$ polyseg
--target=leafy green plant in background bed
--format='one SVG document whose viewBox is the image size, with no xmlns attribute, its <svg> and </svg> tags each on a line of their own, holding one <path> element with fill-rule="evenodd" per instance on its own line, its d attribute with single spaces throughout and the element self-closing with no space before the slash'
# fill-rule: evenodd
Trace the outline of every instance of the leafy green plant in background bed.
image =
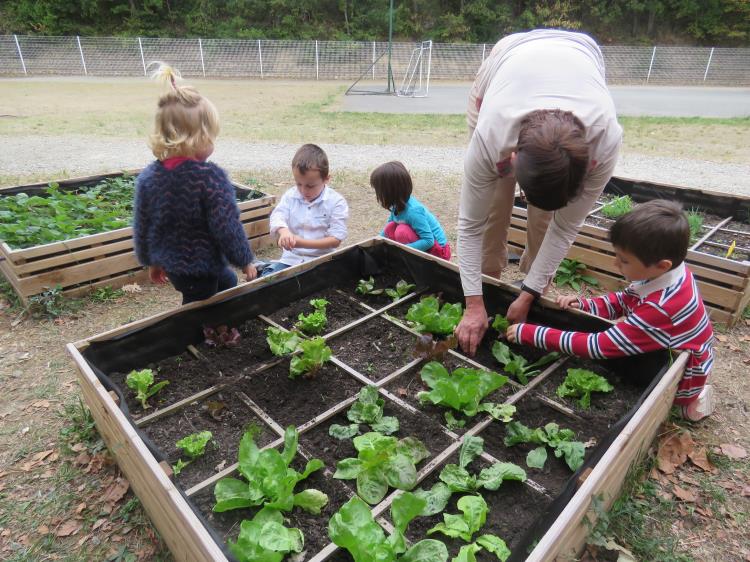
<svg viewBox="0 0 750 562">
<path fill-rule="evenodd" d="M 601 208 L 600 213 L 604 216 L 610 219 L 616 219 L 631 211 L 633 207 L 633 202 L 629 195 L 625 195 L 607 203 Z"/>
<path fill-rule="evenodd" d="M 264 506 L 251 520 L 243 520 L 240 526 L 240 531 L 236 542 L 228 541 L 229 549 L 239 562 L 281 562 L 286 554 L 302 552 L 304 544 L 304 537 L 301 531 L 296 528 L 289 529 L 284 526 L 284 519 L 282 514 L 279 510 Z"/>
<path fill-rule="evenodd" d="M 289 355 L 295 351 L 303 340 L 297 332 L 293 331 L 289 331 L 269 326 L 266 330 L 266 340 L 272 353 L 277 356 Z"/>
<path fill-rule="evenodd" d="M 246 480 L 227 477 L 218 481 L 214 490 L 216 502 L 213 511 L 220 512 L 261 505 L 284 511 L 291 511 L 295 506 L 317 515 L 328 502 L 328 496 L 319 490 L 309 489 L 294 494 L 294 486 L 325 465 L 318 459 L 312 459 L 308 461 L 303 472 L 299 473 L 290 466 L 297 452 L 298 442 L 297 429 L 290 425 L 285 431 L 283 452 L 273 449 L 260 450 L 256 444 L 254 431 L 245 432 L 241 440 L 239 450 L 239 472 Z"/>
<path fill-rule="evenodd" d="M 377 387 L 369 385 L 360 390 L 357 401 L 351 406 L 347 413 L 347 417 L 352 423 L 348 425 L 332 424 L 329 429 L 329 435 L 341 439 L 348 439 L 360 434 L 360 424 L 370 424 L 371 430 L 385 435 L 389 435 L 398 431 L 400 426 L 398 419 L 392 416 L 383 416 L 385 401 L 379 395 Z"/>
<path fill-rule="evenodd" d="M 384 290 L 375 288 L 375 282 L 374 278 L 370 275 L 369 279 L 360 279 L 355 289 L 355 294 L 366 295 L 370 295 L 375 296 L 383 294 Z"/>
<path fill-rule="evenodd" d="M 302 313 L 299 314 L 298 321 L 294 326 L 307 335 L 318 335 L 324 330 L 327 324 L 326 308 L 329 303 L 326 299 L 313 299 L 309 301 L 314 310 L 312 313 L 306 315 Z"/>
<path fill-rule="evenodd" d="M 334 514 L 329 521 L 328 534 L 333 543 L 347 550 L 355 562 L 394 562 L 398 560 L 404 562 L 447 562 L 449 554 L 446 547 L 442 542 L 432 539 L 423 539 L 407 549 L 405 535 L 406 529 L 410 521 L 420 514 L 424 507 L 424 501 L 408 491 L 397 496 L 391 504 L 391 519 L 395 530 L 387 538 L 382 527 L 375 521 L 369 506 L 357 496 L 353 497 Z"/>
<path fill-rule="evenodd" d="M 76 191 L 62 191 L 56 183 L 50 184 L 45 190 L 45 196 L 30 195 L 23 193 L 0 197 L 0 240 L 4 240 L 11 248 L 19 249 L 127 227 L 131 224 L 134 192 L 134 179 L 131 175 L 104 180 L 95 186 L 82 188 Z"/>
<path fill-rule="evenodd" d="M 431 296 L 423 298 L 417 303 L 411 306 L 407 312 L 406 319 L 412 323 L 415 330 L 421 333 L 429 333 L 435 335 L 446 335 L 451 334 L 460 321 L 463 314 L 463 309 L 461 303 L 444 303 L 441 308 L 438 298 Z"/>
<path fill-rule="evenodd" d="M 148 398 L 152 397 L 170 382 L 167 380 L 154 384 L 154 375 L 152 369 L 144 369 L 142 370 L 132 370 L 126 377 L 126 384 L 131 390 L 135 391 L 137 400 L 139 400 L 143 409 L 150 408 L 146 402 Z"/>
<path fill-rule="evenodd" d="M 358 453 L 358 458 L 347 458 L 338 462 L 334 478 L 347 480 L 356 478 L 358 494 L 368 503 L 375 504 L 381 501 L 385 496 L 389 487 L 405 490 L 413 489 L 417 481 L 416 465 L 429 456 L 429 452 L 422 442 L 413 437 L 407 437 L 400 440 L 374 432 L 370 432 L 353 439 L 353 444 Z"/>
<path fill-rule="evenodd" d="M 484 443 L 482 438 L 468 435 L 464 437 L 459 456 L 459 464 L 447 464 L 441 471 L 439 477 L 440 481 L 429 490 L 418 489 L 413 493 L 427 502 L 421 516 L 430 516 L 442 512 L 446 507 L 453 493 L 476 492 L 483 488 L 492 491 L 498 490 L 504 481 L 525 481 L 527 477 L 525 471 L 520 467 L 512 463 L 504 462 L 498 462 L 481 470 L 478 475 L 471 474 L 466 467 L 477 457 L 482 454 Z"/>
<path fill-rule="evenodd" d="M 541 445 L 528 453 L 526 461 L 529 467 L 542 469 L 547 459 L 546 446 L 552 447 L 557 458 L 563 457 L 570 470 L 576 471 L 583 463 L 585 452 L 584 443 L 574 440 L 575 434 L 571 429 L 560 429 L 557 423 L 548 423 L 542 428 L 531 429 L 519 422 L 513 421 L 506 426 L 506 435 L 504 439 L 504 444 L 509 447 L 521 443 L 529 443 Z"/>
<path fill-rule="evenodd" d="M 430 403 L 451 408 L 469 417 L 473 417 L 480 412 L 486 412 L 499 419 L 509 420 L 516 408 L 511 405 L 488 403 L 480 403 L 484 398 L 507 383 L 508 377 L 489 371 L 467 368 L 459 368 L 449 373 L 443 365 L 436 361 L 432 361 L 423 367 L 420 373 L 421 380 L 432 390 L 418 393 L 418 399 L 423 403 Z"/>
<path fill-rule="evenodd" d="M 703 215 L 696 209 L 692 209 L 686 213 L 690 234 L 690 243 L 693 244 L 700 238 L 704 219 Z"/>
<path fill-rule="evenodd" d="M 587 267 L 585 264 L 576 260 L 565 258 L 560 264 L 554 278 L 554 282 L 559 288 L 568 285 L 576 291 L 580 291 L 584 283 L 593 286 L 598 286 L 598 281 L 595 277 L 585 274 Z"/>
<path fill-rule="evenodd" d="M 547 354 L 538 360 L 530 364 L 526 358 L 511 351 L 509 347 L 502 342 L 498 341 L 494 343 L 491 351 L 496 360 L 503 365 L 503 369 L 509 374 L 515 377 L 521 384 L 528 385 L 529 379 L 540 372 L 539 368 L 556 360 L 561 354 L 553 352 Z"/>
<path fill-rule="evenodd" d="M 610 392 L 615 388 L 605 378 L 587 369 L 571 369 L 567 370 L 566 378 L 556 391 L 557 395 L 562 398 L 571 397 L 579 399 L 578 404 L 583 408 L 587 410 L 590 406 L 592 392 Z"/>
<path fill-rule="evenodd" d="M 204 455 L 206 446 L 213 437 L 211 431 L 204 431 L 191 434 L 177 441 L 176 446 L 189 458 L 185 462 L 181 457 L 177 462 L 172 468 L 176 477 L 185 467 L 198 458 Z"/>
<path fill-rule="evenodd" d="M 320 337 L 300 341 L 297 348 L 301 353 L 292 357 L 290 363 L 289 378 L 295 378 L 302 375 L 306 378 L 313 378 L 325 363 L 329 361 L 332 355 L 331 349 L 327 346 L 324 338 Z"/>
</svg>

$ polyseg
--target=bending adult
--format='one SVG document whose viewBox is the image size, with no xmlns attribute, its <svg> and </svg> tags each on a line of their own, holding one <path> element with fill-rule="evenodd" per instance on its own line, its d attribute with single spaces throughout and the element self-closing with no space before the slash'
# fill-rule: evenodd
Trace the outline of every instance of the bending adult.
<svg viewBox="0 0 750 562">
<path fill-rule="evenodd" d="M 497 278 L 508 263 L 507 238 L 517 182 L 527 199 L 527 244 L 520 261 L 520 268 L 526 275 L 519 295 L 508 309 L 507 316 L 513 322 L 524 321 L 531 305 L 547 288 L 583 222 L 615 170 L 623 130 L 617 121 L 614 104 L 606 85 L 603 56 L 597 45 L 588 35 L 558 30 L 535 30 L 506 36 L 498 42 L 480 68 L 470 94 L 467 117 L 471 138 L 465 158 L 458 222 L 459 265 L 466 304 L 465 315 L 455 331 L 462 349 L 473 355 L 488 326 L 488 318 L 482 295 L 482 272 Z"/>
</svg>

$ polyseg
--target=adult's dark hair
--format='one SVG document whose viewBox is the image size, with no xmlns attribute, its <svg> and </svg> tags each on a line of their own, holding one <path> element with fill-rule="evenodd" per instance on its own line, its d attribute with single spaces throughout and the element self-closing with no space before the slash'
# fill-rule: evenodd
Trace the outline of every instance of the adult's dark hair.
<svg viewBox="0 0 750 562">
<path fill-rule="evenodd" d="M 662 260 L 671 260 L 673 269 L 683 262 L 687 253 L 690 237 L 689 222 L 680 204 L 666 200 L 653 200 L 638 205 L 630 212 L 618 218 L 610 230 L 610 240 L 613 246 L 626 251 L 636 257 L 646 266 L 654 265 Z"/>
<path fill-rule="evenodd" d="M 564 207 L 580 193 L 589 162 L 589 148 L 585 138 L 585 128 L 582 122 L 570 112 L 557 109 L 534 111 L 525 116 L 521 121 L 514 169 L 515 177 L 530 204 L 545 210 L 554 210 Z"/>
<path fill-rule="evenodd" d="M 319 170 L 322 179 L 328 178 L 329 173 L 329 164 L 327 155 L 323 149 L 314 144 L 305 144 L 297 150 L 292 161 L 292 168 L 298 169 L 302 174 L 306 174 L 308 170 Z"/>
<path fill-rule="evenodd" d="M 380 205 L 386 209 L 393 209 L 396 214 L 403 212 L 407 202 L 413 191 L 413 184 L 409 173 L 405 166 L 399 161 L 390 161 L 379 166 L 371 173 L 370 182 L 376 193 L 376 198 Z"/>
</svg>

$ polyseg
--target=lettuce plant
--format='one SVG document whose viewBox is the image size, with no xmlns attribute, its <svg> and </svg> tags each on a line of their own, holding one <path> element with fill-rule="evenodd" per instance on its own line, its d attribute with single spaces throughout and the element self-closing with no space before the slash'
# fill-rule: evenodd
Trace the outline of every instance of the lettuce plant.
<svg viewBox="0 0 750 562">
<path fill-rule="evenodd" d="M 324 330 L 327 324 L 326 308 L 329 303 L 326 299 L 313 299 L 309 301 L 314 309 L 312 313 L 306 315 L 302 313 L 299 314 L 298 321 L 294 326 L 307 335 L 318 335 Z"/>
<path fill-rule="evenodd" d="M 522 468 L 512 463 L 504 462 L 498 462 L 486 468 L 482 469 L 478 475 L 473 475 L 467 470 L 467 466 L 478 456 L 483 452 L 484 442 L 482 438 L 473 436 L 465 436 L 459 454 L 459 464 L 447 464 L 442 470 L 439 476 L 440 480 L 429 490 L 418 489 L 414 494 L 426 501 L 426 505 L 421 515 L 428 516 L 436 514 L 444 510 L 452 494 L 456 492 L 477 492 L 482 488 L 492 491 L 497 491 L 505 480 L 526 481 L 526 473 Z"/>
<path fill-rule="evenodd" d="M 287 553 L 298 553 L 302 551 L 304 544 L 304 538 L 302 532 L 296 528 L 289 529 L 284 526 L 284 518 L 279 510 L 264 506 L 251 520 L 243 520 L 240 526 L 240 532 L 236 543 L 229 540 L 228 545 L 231 552 L 239 562 L 281 562 Z"/>
<path fill-rule="evenodd" d="M 435 335 L 445 335 L 452 334 L 455 328 L 461 320 L 463 313 L 463 309 L 460 303 L 446 303 L 441 307 L 438 299 L 433 296 L 423 298 L 417 303 L 411 306 L 407 312 L 406 319 L 414 325 L 415 330 L 421 333 L 429 333 Z"/>
<path fill-rule="evenodd" d="M 564 398 L 569 397 L 578 398 L 578 404 L 583 408 L 587 410 L 590 406 L 592 392 L 610 392 L 615 388 L 605 378 L 587 369 L 571 369 L 567 369 L 567 376 L 561 385 L 557 388 L 556 392 L 559 397 Z"/>
<path fill-rule="evenodd" d="M 491 403 L 480 404 L 483 398 L 504 385 L 508 381 L 508 377 L 492 372 L 483 370 L 467 368 L 458 368 L 451 373 L 440 363 L 433 361 L 423 367 L 420 373 L 421 379 L 432 390 L 419 392 L 418 397 L 422 403 L 430 403 L 451 408 L 473 418 L 479 411 L 486 411 L 494 416 L 505 414 L 512 415 L 511 406 Z"/>
<path fill-rule="evenodd" d="M 325 465 L 318 459 L 309 459 L 303 472 L 299 473 L 289 466 L 297 453 L 298 435 L 296 427 L 290 426 L 285 431 L 283 452 L 273 449 L 260 450 L 256 445 L 253 431 L 246 432 L 241 439 L 239 451 L 239 471 L 245 480 L 228 477 L 218 481 L 214 490 L 216 503 L 213 509 L 216 513 L 235 509 L 261 505 L 284 511 L 289 511 L 296 506 L 316 515 L 328 502 L 328 496 L 319 490 L 309 489 L 294 494 L 295 485 Z"/>
<path fill-rule="evenodd" d="M 334 478 L 341 479 L 356 479 L 358 495 L 371 504 L 376 504 L 384 498 L 390 486 L 402 490 L 412 490 L 417 482 L 416 465 L 429 456 L 429 452 L 422 442 L 412 436 L 398 440 L 394 437 L 386 436 L 376 432 L 370 432 L 353 439 L 353 444 L 358 453 L 358 458 L 347 458 L 338 462 Z"/>
<path fill-rule="evenodd" d="M 486 534 L 478 537 L 476 541 L 461 547 L 457 556 L 453 558 L 452 562 L 475 562 L 477 553 L 483 549 L 495 555 L 501 562 L 505 562 L 510 556 L 511 552 L 504 540 L 494 535 Z"/>
<path fill-rule="evenodd" d="M 385 290 L 375 288 L 375 280 L 371 275 L 368 280 L 362 279 L 359 280 L 356 288 L 355 289 L 355 293 L 363 295 L 374 295 L 372 296 L 381 295 Z"/>
<path fill-rule="evenodd" d="M 330 360 L 332 353 L 331 349 L 326 345 L 324 338 L 319 337 L 308 340 L 301 340 L 298 345 L 297 349 L 301 350 L 301 353 L 292 357 L 290 363 L 290 378 L 295 378 L 302 375 L 306 378 L 313 378 L 324 364 L 326 362 Z"/>
<path fill-rule="evenodd" d="M 526 461 L 528 466 L 534 468 L 542 468 L 546 462 L 547 457 L 546 446 L 552 447 L 557 458 L 563 457 L 570 469 L 575 471 L 583 464 L 585 453 L 585 445 L 581 442 L 574 440 L 575 434 L 571 429 L 560 429 L 557 423 L 548 423 L 542 428 L 531 429 L 519 422 L 513 421 L 507 425 L 504 441 L 505 446 L 513 446 L 520 443 L 528 443 L 541 445 L 528 453 Z"/>
<path fill-rule="evenodd" d="M 408 294 L 415 286 L 414 284 L 410 284 L 403 280 L 399 280 L 394 288 L 388 288 L 384 290 L 387 296 L 391 297 L 393 301 L 399 300 Z"/>
<path fill-rule="evenodd" d="M 496 340 L 491 350 L 493 355 L 498 362 L 503 365 L 504 371 L 515 377 L 522 384 L 527 385 L 530 378 L 540 372 L 539 368 L 556 360 L 561 354 L 553 352 L 547 354 L 535 362 L 529 364 L 527 359 L 522 356 L 512 352 L 508 346 L 502 342 Z"/>
<path fill-rule="evenodd" d="M 496 314 L 493 321 L 491 326 L 503 336 L 510 325 L 510 323 L 506 317 L 500 314 Z"/>
<path fill-rule="evenodd" d="M 294 331 L 288 331 L 269 326 L 266 330 L 266 340 L 272 353 L 277 356 L 281 356 L 291 354 L 296 350 L 302 339 L 298 333 Z"/>
<path fill-rule="evenodd" d="M 179 475 L 182 469 L 199 457 L 204 455 L 206 446 L 213 437 L 211 431 L 204 431 L 191 434 L 177 441 L 176 445 L 187 456 L 189 460 L 178 459 L 177 463 L 172 467 L 175 475 Z"/>
<path fill-rule="evenodd" d="M 355 562 L 394 562 L 398 560 L 402 562 L 447 562 L 449 554 L 446 547 L 442 542 L 431 539 L 422 540 L 407 549 L 404 535 L 409 522 L 419 515 L 424 507 L 424 501 L 409 492 L 405 492 L 394 499 L 391 506 L 391 518 L 395 531 L 387 537 L 382 527 L 374 520 L 370 507 L 357 496 L 350 499 L 329 521 L 328 533 L 333 543 L 347 550 Z"/>
<path fill-rule="evenodd" d="M 399 428 L 399 422 L 397 418 L 392 416 L 383 416 L 385 402 L 379 395 L 377 387 L 369 385 L 360 390 L 357 401 L 351 406 L 347 413 L 347 417 L 352 423 L 347 426 L 332 424 L 329 429 L 329 435 L 341 439 L 352 438 L 360 433 L 360 424 L 369 424 L 372 431 L 387 435 L 397 432 Z"/>
<path fill-rule="evenodd" d="M 221 325 L 214 328 L 207 326 L 203 326 L 204 340 L 207 346 L 211 348 L 225 348 L 236 347 L 242 338 L 237 328 L 230 328 L 225 325 Z"/>
<path fill-rule="evenodd" d="M 142 370 L 134 370 L 129 373 L 126 378 L 126 385 L 132 390 L 136 392 L 136 397 L 140 402 L 143 409 L 149 408 L 148 404 L 146 403 L 147 399 L 159 392 L 163 387 L 170 383 L 167 379 L 158 383 L 154 384 L 154 377 L 152 369 L 144 369 Z"/>
</svg>

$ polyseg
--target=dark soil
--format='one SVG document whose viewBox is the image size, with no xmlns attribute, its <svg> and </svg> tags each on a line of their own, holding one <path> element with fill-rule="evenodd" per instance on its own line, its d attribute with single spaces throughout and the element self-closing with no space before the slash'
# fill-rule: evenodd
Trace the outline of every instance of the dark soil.
<svg viewBox="0 0 750 562">
<path fill-rule="evenodd" d="M 421 364 L 404 373 L 386 386 L 388 390 L 412 406 L 420 410 L 437 423 L 446 426 L 445 413 L 449 408 L 430 404 L 422 404 L 417 397 L 419 392 L 431 390 L 422 380 L 420 374 L 424 364 Z M 507 384 L 486 397 L 482 402 L 491 402 L 502 403 L 512 392 L 512 388 Z M 461 412 L 452 411 L 456 419 L 465 420 L 467 424 L 462 428 L 453 428 L 454 432 L 461 434 L 481 420 L 484 414 L 480 414 L 472 418 L 466 418 Z M 449 354 L 448 353 L 442 363 L 451 372 L 458 368 L 476 368 Z"/>
<path fill-rule="evenodd" d="M 705 243 L 698 247 L 698 251 L 721 257 L 726 259 L 729 248 L 733 242 L 737 245 L 728 259 L 735 261 L 745 261 L 750 260 L 750 234 L 737 234 L 720 229 L 709 238 L 708 242 L 725 245 L 725 248 L 710 245 Z"/>
<path fill-rule="evenodd" d="M 503 440 L 506 434 L 504 423 L 492 423 L 479 435 L 485 439 L 485 450 L 499 460 L 516 463 L 525 469 L 529 478 L 544 486 L 553 497 L 559 494 L 573 474 L 562 458 L 556 458 L 552 449 L 547 448 L 548 457 L 543 469 L 530 468 L 526 464 L 526 456 L 529 451 L 536 449 L 537 445 L 524 443 L 509 447 L 504 446 Z M 543 426 L 548 423 L 555 422 L 562 428 L 572 429 L 576 434 L 576 440 L 586 443 L 593 437 L 598 441 L 608 432 L 607 425 L 599 425 L 591 420 L 582 423 L 552 409 L 538 401 L 532 396 L 524 398 L 516 404 L 517 412 L 513 419 L 532 429 Z M 589 448 L 586 457 L 591 453 Z"/>
<path fill-rule="evenodd" d="M 355 298 L 374 308 L 381 308 L 393 302 L 393 299 L 384 293 L 377 295 L 363 295 L 356 293 L 356 282 L 352 285 L 340 289 Z M 395 289 L 396 284 L 402 280 L 409 283 L 413 283 L 412 279 L 408 277 L 395 274 L 391 272 L 386 272 L 378 275 L 374 275 L 375 285 L 375 289 L 383 289 L 390 288 Z"/>
<path fill-rule="evenodd" d="M 153 370 L 155 383 L 169 379 L 169 384 L 146 402 L 151 407 L 144 411 L 135 396 L 135 392 L 129 389 L 125 382 L 128 373 L 114 373 L 109 377 L 124 393 L 129 411 L 135 419 L 195 394 L 217 384 L 221 375 L 225 376 L 236 375 L 248 371 L 272 357 L 265 340 L 265 324 L 257 319 L 251 319 L 238 328 L 242 338 L 237 346 L 228 348 L 211 348 L 203 342 L 195 347 L 205 360 L 196 359 L 191 353 L 187 352 L 144 366 Z"/>
<path fill-rule="evenodd" d="M 165 454 L 172 466 L 180 459 L 189 460 L 175 444 L 180 439 L 190 434 L 207 430 L 212 432 L 213 438 L 207 445 L 205 455 L 192 462 L 175 477 L 176 483 L 185 490 L 195 485 L 237 461 L 237 455 L 240 439 L 250 424 L 257 426 L 260 432 L 254 440 L 261 447 L 269 443 L 278 437 L 231 391 L 225 391 L 211 396 L 202 402 L 193 404 L 176 413 L 147 425 L 143 430 L 157 447 Z"/>
<path fill-rule="evenodd" d="M 358 393 L 362 385 L 349 374 L 330 363 L 326 363 L 313 378 L 298 377 L 294 379 L 289 378 L 289 359 L 280 364 L 239 383 L 238 388 L 243 391 L 277 422 L 283 427 L 290 425 L 298 426 L 310 420 L 339 402 Z"/>
<path fill-rule="evenodd" d="M 357 452 L 350 439 L 340 440 L 329 435 L 329 428 L 332 424 L 347 425 L 351 423 L 346 417 L 345 411 L 313 428 L 300 436 L 300 442 L 305 449 L 311 452 L 335 472 L 337 462 L 346 458 L 357 457 Z M 400 439 L 409 436 L 417 438 L 425 444 L 431 453 L 431 457 L 436 456 L 451 444 L 451 438 L 445 434 L 441 427 L 422 414 L 409 412 L 386 399 L 384 411 L 384 416 L 396 416 L 400 423 L 400 430 L 392 435 Z M 356 490 L 356 480 L 342 480 L 351 490 Z M 361 424 L 360 428 L 361 434 L 370 431 L 369 425 Z M 426 459 L 417 466 L 418 471 L 428 460 Z"/>
<path fill-rule="evenodd" d="M 535 392 L 546 396 L 572 409 L 578 416 L 590 421 L 597 426 L 609 428 L 620 419 L 636 404 L 644 390 L 644 388 L 632 384 L 604 366 L 595 362 L 582 359 L 571 359 L 549 376 L 543 383 L 536 387 Z M 577 368 L 588 369 L 605 378 L 615 387 L 610 393 L 594 392 L 591 397 L 591 406 L 588 410 L 581 408 L 576 398 L 560 398 L 556 393 L 557 389 L 565 379 L 569 368 Z"/>
<path fill-rule="evenodd" d="M 296 485 L 295 492 L 312 488 L 317 489 L 328 495 L 329 501 L 325 508 L 317 516 L 296 508 L 285 515 L 285 526 L 298 528 L 303 532 L 305 544 L 304 548 L 305 554 L 304 559 L 312 558 L 315 554 L 330 543 L 328 536 L 327 527 L 330 518 L 352 495 L 351 491 L 325 474 L 324 469 L 316 472 Z M 212 486 L 191 498 L 201 514 L 225 543 L 229 540 L 235 541 L 239 533 L 241 520 L 252 519 L 259 508 L 249 508 L 234 510 L 222 513 L 214 513 L 212 509 L 215 502 Z M 306 460 L 298 454 L 292 466 L 298 471 L 302 471 Z"/>
<path fill-rule="evenodd" d="M 498 332 L 490 327 L 472 359 L 477 362 L 483 365 L 489 370 L 504 374 L 502 366 L 492 354 L 492 348 L 495 342 L 498 341 Z M 502 337 L 502 343 L 508 345 L 511 351 L 517 355 L 521 355 L 527 359 L 529 363 L 533 363 L 550 352 L 543 350 L 527 346 L 522 346 L 510 343 Z M 542 366 L 542 370 L 550 365 Z M 529 321 L 534 322 L 533 316 Z M 494 313 L 490 318 L 494 318 Z"/>
<path fill-rule="evenodd" d="M 509 548 L 514 551 L 526 532 L 552 501 L 521 482 L 504 482 L 497 491 L 479 490 L 488 505 L 487 519 L 484 526 L 474 535 L 474 539 L 483 534 L 493 534 L 504 540 Z M 417 517 L 410 524 L 406 532 L 407 537 L 412 543 L 427 538 L 432 538 L 444 542 L 448 548 L 451 557 L 456 556 L 462 545 L 467 544 L 461 539 L 453 539 L 441 533 L 434 533 L 428 536 L 427 531 L 443 520 L 443 513 L 460 514 L 456 503 L 465 493 L 454 493 L 446 510 L 442 513 L 427 517 Z M 439 481 L 441 465 L 422 483 L 421 488 L 427 490 Z M 474 475 L 490 464 L 480 459 L 475 459 L 467 468 Z M 497 558 L 484 550 L 477 554 L 477 561 L 493 561 Z M 458 464 L 458 455 L 453 455 L 446 463 Z"/>
<path fill-rule="evenodd" d="M 585 224 L 599 227 L 609 231 L 614 222 L 614 219 L 609 219 L 605 217 L 598 214 L 594 214 L 586 217 Z"/>
<path fill-rule="evenodd" d="M 330 346 L 337 357 L 369 378 L 374 381 L 380 380 L 412 360 L 415 343 L 415 336 L 382 318 L 373 318 L 363 325 L 352 330 L 331 341 Z"/>
<path fill-rule="evenodd" d="M 323 298 L 329 302 L 326 309 L 327 325 L 322 334 L 329 333 L 367 314 L 367 310 L 352 301 L 332 288 L 320 291 L 290 304 L 273 313 L 270 318 L 290 330 L 298 320 L 300 314 L 308 315 L 315 310 L 310 304 L 310 300 Z"/>
</svg>

